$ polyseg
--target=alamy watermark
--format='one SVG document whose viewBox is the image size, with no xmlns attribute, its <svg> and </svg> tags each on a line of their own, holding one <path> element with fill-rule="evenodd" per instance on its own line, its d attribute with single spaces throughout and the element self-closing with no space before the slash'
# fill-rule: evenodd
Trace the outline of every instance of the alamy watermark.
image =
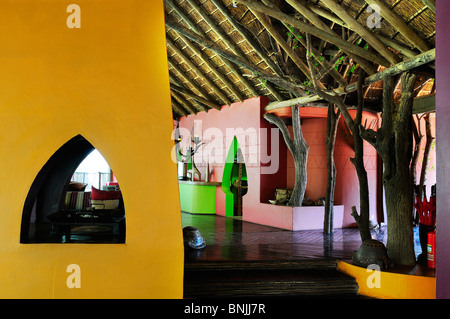
<svg viewBox="0 0 450 319">
<path fill-rule="evenodd" d="M 186 128 L 179 128 L 175 129 L 172 135 L 172 139 L 177 141 L 172 151 L 172 159 L 175 163 L 180 160 L 179 154 L 187 154 L 191 150 L 195 149 L 194 159 L 196 164 L 212 164 L 224 165 L 227 161 L 229 149 L 236 137 L 240 152 L 237 160 L 251 166 L 261 166 L 261 174 L 273 174 L 277 172 L 279 168 L 279 128 L 257 128 L 250 127 L 245 129 L 241 128 L 229 128 L 221 129 L 214 127 L 206 128 L 203 132 L 201 120 L 195 120 L 192 132 Z"/>
<path fill-rule="evenodd" d="M 369 29 L 380 28 L 381 28 L 381 13 L 380 15 L 381 10 L 379 6 L 375 4 L 372 4 L 367 7 L 366 11 L 370 13 L 372 13 L 367 17 L 366 22 L 366 24 Z"/>
<path fill-rule="evenodd" d="M 81 28 L 81 9 L 79 5 L 75 4 L 71 4 L 67 6 L 66 11 L 66 12 L 71 13 L 68 17 L 67 16 L 66 23 L 67 27 L 71 29 L 74 28 Z"/>
<path fill-rule="evenodd" d="M 375 264 L 370 264 L 366 269 L 367 274 L 368 273 L 372 273 L 367 277 L 366 283 L 367 287 L 371 289 L 376 288 L 381 288 L 381 270 L 379 265 Z"/>
<path fill-rule="evenodd" d="M 66 284 L 69 289 L 77 288 L 81 288 L 81 269 L 79 265 L 77 264 L 69 264 L 66 269 L 66 272 L 71 274 L 67 277 L 66 282 Z"/>
</svg>

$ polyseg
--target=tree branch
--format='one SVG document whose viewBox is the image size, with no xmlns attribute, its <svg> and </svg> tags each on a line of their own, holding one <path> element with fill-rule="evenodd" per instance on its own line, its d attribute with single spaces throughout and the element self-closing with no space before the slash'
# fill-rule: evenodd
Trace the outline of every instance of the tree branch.
<svg viewBox="0 0 450 319">
<path fill-rule="evenodd" d="M 263 117 L 270 123 L 273 124 L 279 128 L 281 132 L 285 142 L 292 154 L 294 151 L 295 145 L 287 127 L 285 123 L 281 118 L 274 114 L 270 113 L 265 113 Z"/>
</svg>

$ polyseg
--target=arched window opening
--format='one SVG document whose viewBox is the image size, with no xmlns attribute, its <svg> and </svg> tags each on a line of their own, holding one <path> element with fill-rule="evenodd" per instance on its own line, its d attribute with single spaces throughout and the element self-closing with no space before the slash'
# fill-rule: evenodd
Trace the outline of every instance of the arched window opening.
<svg viewBox="0 0 450 319">
<path fill-rule="evenodd" d="M 98 150 L 94 149 L 80 164 L 72 176 L 71 181 L 71 185 L 75 186 L 75 182 L 76 183 L 86 184 L 84 190 L 89 193 L 92 189 L 92 187 L 99 189 L 110 190 L 116 190 L 118 187 L 118 183 L 109 166 L 107 162 Z"/>
<path fill-rule="evenodd" d="M 21 243 L 125 243 L 125 213 L 122 195 L 119 185 L 105 159 L 84 137 L 78 135 L 66 143 L 51 157 L 38 174 L 31 187 L 24 205 L 21 229 Z"/>
</svg>

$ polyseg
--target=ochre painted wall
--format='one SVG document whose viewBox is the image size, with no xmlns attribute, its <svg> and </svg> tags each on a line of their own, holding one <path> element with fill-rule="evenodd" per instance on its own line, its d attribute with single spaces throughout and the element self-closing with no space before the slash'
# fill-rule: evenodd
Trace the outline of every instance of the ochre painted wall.
<svg viewBox="0 0 450 319">
<path fill-rule="evenodd" d="M 81 10 L 81 28 L 69 29 L 66 24 L 68 2 L 56 0 L 3 0 L 0 4 L 0 136 L 0 203 L 0 298 L 181 298 L 183 277 L 183 246 L 179 205 L 176 167 L 170 156 L 172 145 L 170 138 L 172 123 L 166 50 L 163 1 L 134 0 L 124 1 L 98 0 L 76 0 Z M 120 183 L 124 198 L 126 215 L 126 244 L 19 244 L 23 204 L 34 178 L 53 153 L 66 142 L 79 133 L 94 145 L 107 160 Z M 66 281 L 69 275 L 66 268 L 70 263 L 80 266 L 80 288 L 68 288 Z"/>
</svg>

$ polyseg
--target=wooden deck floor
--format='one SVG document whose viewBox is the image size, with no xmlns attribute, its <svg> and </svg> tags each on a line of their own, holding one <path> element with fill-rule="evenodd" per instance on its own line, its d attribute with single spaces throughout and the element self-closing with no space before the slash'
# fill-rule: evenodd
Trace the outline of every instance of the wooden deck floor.
<svg viewBox="0 0 450 319">
<path fill-rule="evenodd" d="M 352 253 L 362 245 L 358 229 L 354 228 L 336 229 L 333 235 L 324 235 L 321 230 L 297 231 L 289 231 L 243 221 L 239 219 L 213 215 L 195 215 L 182 213 L 183 227 L 190 226 L 198 228 L 206 242 L 206 247 L 200 250 L 185 250 L 185 298 L 246 297 L 250 296 L 267 297 L 294 297 L 321 298 L 357 298 L 357 284 L 353 279 L 336 271 L 337 260 L 351 262 Z M 434 271 L 422 267 L 398 267 L 389 271 L 417 275 L 434 276 Z M 372 238 L 386 243 L 386 227 L 381 227 L 380 231 L 372 231 Z M 421 251 L 416 233 L 415 239 L 416 257 Z"/>
<path fill-rule="evenodd" d="M 336 229 L 333 235 L 324 235 L 322 230 L 290 231 L 243 221 L 238 219 L 214 215 L 195 215 L 182 213 L 182 219 L 183 227 L 190 225 L 198 228 L 206 242 L 207 246 L 203 249 L 198 251 L 191 251 L 186 257 L 186 261 L 229 260 L 294 260 L 317 259 L 351 259 L 353 252 L 359 248 L 361 243 L 358 229 L 352 228 Z M 372 231 L 372 237 L 386 243 L 386 230 L 383 226 L 379 232 Z M 420 245 L 418 245 L 416 254 L 420 253 Z"/>
</svg>

